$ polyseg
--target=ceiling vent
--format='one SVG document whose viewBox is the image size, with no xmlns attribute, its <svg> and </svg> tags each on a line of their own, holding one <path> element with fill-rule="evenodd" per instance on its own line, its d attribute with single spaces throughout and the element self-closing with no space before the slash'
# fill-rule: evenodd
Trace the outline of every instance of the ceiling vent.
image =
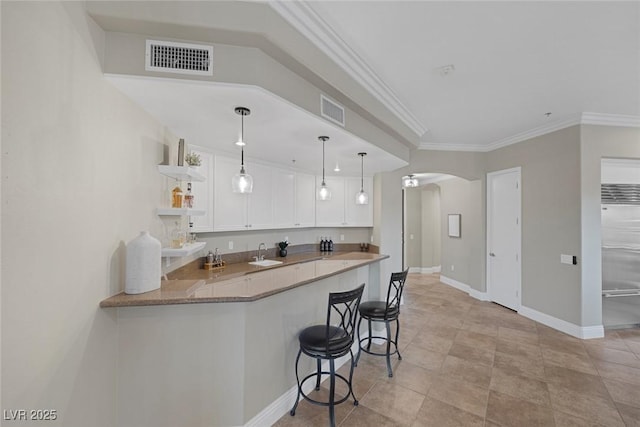
<svg viewBox="0 0 640 427">
<path fill-rule="evenodd" d="M 345 112 L 344 107 L 334 102 L 321 94 L 321 115 L 325 118 L 341 126 L 345 127 Z"/>
<path fill-rule="evenodd" d="M 213 76 L 213 46 L 191 44 L 165 41 L 147 40 L 146 45 L 145 69 L 148 71 L 167 72 L 181 74 L 209 76 Z"/>
<path fill-rule="evenodd" d="M 602 204 L 633 205 L 640 205 L 640 184 L 601 184 L 601 198 Z"/>
</svg>

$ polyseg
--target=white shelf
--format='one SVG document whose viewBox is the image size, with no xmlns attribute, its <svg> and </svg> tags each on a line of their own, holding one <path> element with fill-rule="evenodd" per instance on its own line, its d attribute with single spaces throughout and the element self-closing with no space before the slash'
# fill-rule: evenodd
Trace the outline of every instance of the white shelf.
<svg viewBox="0 0 640 427">
<path fill-rule="evenodd" d="M 201 216 L 206 214 L 205 210 L 200 210 L 185 208 L 156 208 L 156 214 L 160 216 Z"/>
<path fill-rule="evenodd" d="M 162 257 L 182 257 L 190 255 L 202 249 L 206 246 L 206 242 L 198 242 L 191 244 L 187 244 L 180 249 L 168 248 L 162 248 L 161 253 Z"/>
<path fill-rule="evenodd" d="M 193 181 L 202 182 L 206 180 L 206 177 L 198 172 L 197 170 L 191 167 L 184 166 L 158 165 L 158 169 L 160 173 L 166 176 L 173 178 L 177 180 L 186 181 Z"/>
</svg>

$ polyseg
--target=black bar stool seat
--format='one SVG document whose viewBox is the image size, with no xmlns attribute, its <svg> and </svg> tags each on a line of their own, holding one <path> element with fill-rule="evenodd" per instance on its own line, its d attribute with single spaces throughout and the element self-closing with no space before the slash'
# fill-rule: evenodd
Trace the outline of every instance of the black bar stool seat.
<svg viewBox="0 0 640 427">
<path fill-rule="evenodd" d="M 361 298 L 365 285 L 363 284 L 356 289 L 344 292 L 329 294 L 326 324 L 310 326 L 302 330 L 299 335 L 300 348 L 296 360 L 295 370 L 298 391 L 296 400 L 289 414 L 294 417 L 301 396 L 311 403 L 329 407 L 330 425 L 335 427 L 335 416 L 334 405 L 344 402 L 351 396 L 354 401 L 354 407 L 359 404 L 353 392 L 352 385 L 353 372 L 355 364 L 354 356 L 351 348 L 354 344 L 356 319 Z M 302 391 L 303 385 L 306 381 L 315 378 L 315 390 L 320 390 L 320 381 L 323 374 L 328 375 L 330 380 L 329 401 L 320 401 L 312 398 Z M 298 363 L 302 353 L 316 360 L 316 371 L 300 380 L 298 373 Z M 351 358 L 349 378 L 335 372 L 335 359 L 350 354 Z M 348 386 L 348 392 L 345 396 L 335 399 L 335 378 L 342 380 Z M 329 371 L 323 371 L 321 364 L 324 359 L 329 361 Z"/>
<path fill-rule="evenodd" d="M 393 376 L 390 359 L 391 355 L 397 354 L 399 359 L 403 359 L 398 349 L 398 341 L 400 326 L 399 320 L 401 299 L 404 286 L 408 272 L 408 268 L 402 272 L 392 273 L 387 294 L 386 301 L 367 301 L 360 304 L 359 309 L 360 317 L 357 328 L 358 334 L 359 348 L 355 363 L 356 367 L 362 351 L 375 356 L 382 356 L 386 357 L 387 367 L 389 377 Z M 372 330 L 372 321 L 385 322 L 386 336 L 374 336 Z M 379 339 L 386 342 L 386 351 L 382 353 L 371 350 L 372 339 Z M 368 337 L 364 338 L 360 338 L 360 324 L 363 319 L 366 319 L 368 323 Z M 396 321 L 396 330 L 395 339 L 391 338 L 391 321 Z M 362 346 L 366 340 L 366 349 Z M 393 344 L 394 350 L 390 351 Z"/>
</svg>

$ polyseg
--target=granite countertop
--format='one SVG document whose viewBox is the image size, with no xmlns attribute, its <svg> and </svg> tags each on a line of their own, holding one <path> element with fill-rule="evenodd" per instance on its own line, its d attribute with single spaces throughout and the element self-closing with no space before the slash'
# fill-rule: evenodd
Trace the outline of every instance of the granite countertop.
<svg viewBox="0 0 640 427">
<path fill-rule="evenodd" d="M 169 276 L 169 280 L 162 280 L 160 289 L 140 294 L 130 295 L 123 292 L 102 301 L 99 307 L 116 307 L 135 306 L 253 301 L 340 273 L 386 259 L 388 255 L 364 252 L 335 252 L 331 253 L 307 252 L 276 259 L 284 263 L 269 267 L 254 266 L 245 262 L 230 264 L 220 271 L 210 271 L 196 268 L 184 269 Z"/>
</svg>

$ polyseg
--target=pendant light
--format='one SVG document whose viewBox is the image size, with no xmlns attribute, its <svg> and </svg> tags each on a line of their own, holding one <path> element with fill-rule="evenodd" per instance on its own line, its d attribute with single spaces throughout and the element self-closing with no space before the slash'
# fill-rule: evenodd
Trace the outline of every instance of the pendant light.
<svg viewBox="0 0 640 427">
<path fill-rule="evenodd" d="M 409 177 L 405 177 L 403 181 L 403 184 L 405 188 L 413 187 L 417 187 L 418 185 L 418 180 L 413 176 L 415 175 L 411 174 L 407 176 Z"/>
<path fill-rule="evenodd" d="M 327 136 L 319 136 L 318 138 L 322 143 L 322 181 L 320 186 L 317 190 L 317 200 L 327 201 L 331 199 L 331 192 L 326 185 L 325 180 L 325 142 L 330 138 Z"/>
<path fill-rule="evenodd" d="M 247 174 L 244 167 L 244 153 L 243 149 L 245 144 L 243 134 L 244 126 L 243 128 L 244 116 L 250 115 L 250 109 L 243 107 L 235 107 L 235 113 L 241 116 L 241 131 L 240 138 L 236 145 L 241 146 L 241 168 L 239 173 L 233 176 L 232 181 L 232 189 L 234 193 L 252 193 L 253 181 L 251 175 Z"/>
<path fill-rule="evenodd" d="M 366 152 L 361 152 L 357 154 L 361 157 L 361 187 L 360 191 L 356 194 L 355 201 L 356 205 L 367 205 L 369 200 L 368 194 L 364 191 L 364 187 L 363 182 L 364 178 L 363 165 L 364 156 L 368 155 L 367 154 Z"/>
</svg>

